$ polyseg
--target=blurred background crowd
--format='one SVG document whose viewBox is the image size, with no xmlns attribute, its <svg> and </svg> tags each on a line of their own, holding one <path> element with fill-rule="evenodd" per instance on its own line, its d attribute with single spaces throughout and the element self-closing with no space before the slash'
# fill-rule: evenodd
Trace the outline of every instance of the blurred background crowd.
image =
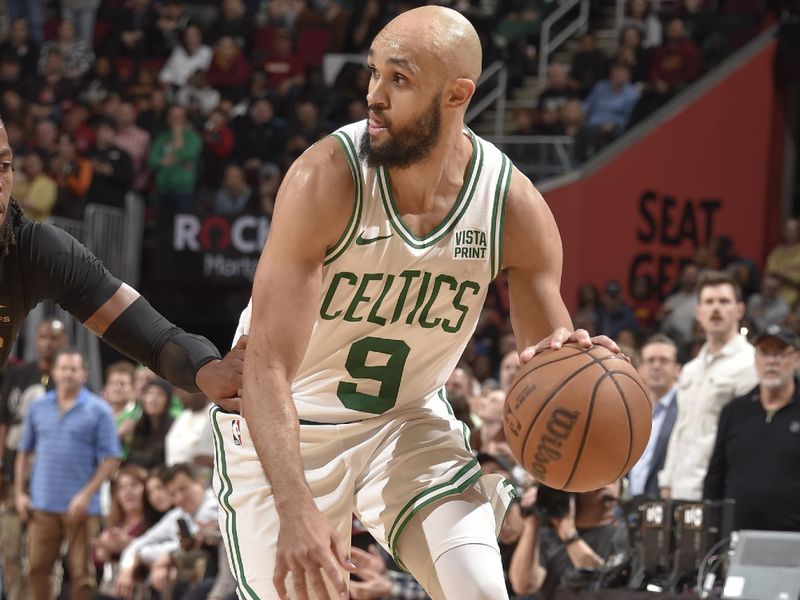
<svg viewBox="0 0 800 600">
<path fill-rule="evenodd" d="M 231 216 L 250 214 L 269 219 L 283 174 L 304 150 L 337 127 L 366 117 L 369 74 L 359 61 L 373 37 L 393 16 L 416 5 L 412 0 L 58 0 L 6 0 L 0 51 L 0 110 L 15 156 L 15 196 L 31 219 L 82 219 L 89 205 L 123 208 L 132 190 L 145 205 L 144 265 L 155 251 L 161 215 L 180 211 Z M 773 376 L 791 387 L 790 401 L 777 408 L 797 412 L 793 382 L 800 317 L 800 224 L 793 217 L 782 223 L 781 242 L 765 257 L 739 255 L 734 238 L 720 236 L 701 246 L 682 266 L 673 290 L 662 300 L 648 278 L 585 282 L 575 302 L 574 326 L 614 338 L 641 371 L 654 405 L 654 433 L 640 465 L 621 482 L 574 498 L 564 511 L 548 511 L 535 482 L 514 461 L 502 434 L 502 406 L 518 366 L 504 275 L 495 280 L 475 334 L 447 386 L 449 400 L 472 431 L 472 445 L 486 471 L 504 472 L 520 491 L 500 538 L 510 593 L 519 598 L 550 598 L 584 569 L 598 568 L 629 544 L 620 499 L 643 494 L 690 498 L 736 494 L 720 458 L 726 451 L 714 433 L 724 406 Z M 234 598 L 234 586 L 216 520 L 218 500 L 209 487 L 215 447 L 206 398 L 176 390 L 145 369 L 104 353 L 102 387 L 86 392 L 87 360 L 70 349 L 69 328 L 53 319 L 39 322 L 26 342 L 37 358 L 8 366 L 1 377 L 0 431 L 5 487 L 0 539 L 3 593 L 8 600 L 35 598 Z M 514 111 L 513 134 L 572 137 L 573 160 L 582 162 L 669 100 L 777 17 L 774 3 L 752 0 L 629 0 L 609 36 L 604 28 L 615 2 L 590 2 L 590 26 L 563 55 L 538 73 L 540 24 L 560 6 L 556 0 L 457 0 L 444 3 L 470 17 L 483 39 L 486 65 L 498 59 L 507 62 L 511 94 L 536 76 L 542 91 Z M 351 598 L 426 598 L 423 590 L 372 542 L 354 519 L 354 559 L 360 570 L 351 588 Z M 61 441 L 49 438 L 42 394 L 63 388 L 92 420 L 88 446 L 74 443 L 83 421 Z M 250 292 L 242 285 L 223 304 L 191 285 L 174 293 L 208 311 L 215 302 L 226 315 L 203 332 L 222 347 L 229 342 L 235 316 Z M 781 497 L 771 519 L 744 515 L 742 525 L 800 531 L 800 484 Z M 87 463 L 71 484 L 56 477 L 26 479 L 34 458 L 40 474 Z M 780 452 L 770 460 L 796 461 L 799 436 Z M 327 73 L 324 59 L 334 53 L 348 57 L 340 70 Z M 143 269 L 143 289 L 158 307 L 159 291 Z M 703 448 L 695 451 L 691 423 L 702 423 Z M 525 162 L 525 148 L 508 148 L 512 159 Z M 35 518 L 44 513 L 58 516 L 52 522 Z"/>
</svg>

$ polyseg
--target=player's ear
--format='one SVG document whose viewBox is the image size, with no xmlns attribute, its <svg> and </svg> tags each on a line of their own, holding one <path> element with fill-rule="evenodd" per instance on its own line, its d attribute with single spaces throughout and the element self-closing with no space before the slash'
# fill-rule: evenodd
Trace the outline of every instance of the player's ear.
<svg viewBox="0 0 800 600">
<path fill-rule="evenodd" d="M 446 93 L 446 105 L 450 107 L 459 107 L 467 104 L 472 97 L 475 91 L 476 85 L 472 80 L 465 78 L 458 78 L 452 81 Z"/>
</svg>

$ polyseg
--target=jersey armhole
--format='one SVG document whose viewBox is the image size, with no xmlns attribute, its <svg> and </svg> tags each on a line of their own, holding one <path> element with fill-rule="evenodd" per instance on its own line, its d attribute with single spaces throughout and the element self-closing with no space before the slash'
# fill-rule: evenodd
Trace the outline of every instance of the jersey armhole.
<svg viewBox="0 0 800 600">
<path fill-rule="evenodd" d="M 341 132 L 335 132 L 329 136 L 337 140 L 344 151 L 354 182 L 354 193 L 353 208 L 347 225 L 342 235 L 335 245 L 326 251 L 323 266 L 327 266 L 338 258 L 352 242 L 358 229 L 358 225 L 361 219 L 363 203 L 363 186 L 362 175 L 357 156 L 357 152 L 350 137 Z"/>
<path fill-rule="evenodd" d="M 511 175 L 513 168 L 510 159 L 502 153 L 502 163 L 495 189 L 491 223 L 490 261 L 491 265 L 491 281 L 495 278 L 503 268 L 502 256 L 506 207 L 510 187 Z"/>
</svg>

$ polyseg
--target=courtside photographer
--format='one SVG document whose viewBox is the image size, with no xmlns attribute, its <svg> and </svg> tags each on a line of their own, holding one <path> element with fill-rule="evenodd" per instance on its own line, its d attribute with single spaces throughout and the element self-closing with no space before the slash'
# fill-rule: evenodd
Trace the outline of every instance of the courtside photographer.
<svg viewBox="0 0 800 600">
<path fill-rule="evenodd" d="M 602 569 L 608 558 L 627 549 L 629 545 L 626 524 L 618 516 L 617 507 L 621 485 L 617 482 L 591 492 L 572 494 L 539 485 L 535 503 L 523 512 L 525 519 L 523 530 L 511 562 L 509 576 L 516 595 L 535 594 L 535 598 L 545 600 L 553 598 L 558 587 L 592 587 L 602 574 Z"/>
</svg>

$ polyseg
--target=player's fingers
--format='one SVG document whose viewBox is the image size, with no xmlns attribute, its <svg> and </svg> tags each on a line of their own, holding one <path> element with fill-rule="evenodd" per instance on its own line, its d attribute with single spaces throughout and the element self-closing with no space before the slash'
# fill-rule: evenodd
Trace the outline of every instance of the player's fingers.
<svg viewBox="0 0 800 600">
<path fill-rule="evenodd" d="M 309 600 L 306 573 L 305 568 L 298 563 L 290 569 L 291 571 L 295 596 L 294 600 Z M 325 598 L 325 594 L 320 597 Z"/>
<path fill-rule="evenodd" d="M 332 558 L 330 554 L 322 557 L 320 566 L 327 576 L 337 593 L 337 597 L 346 600 L 348 596 L 347 591 L 347 585 L 340 569 L 336 561 Z"/>
<path fill-rule="evenodd" d="M 526 347 L 519 355 L 521 365 L 525 365 L 531 360 L 532 360 L 535 355 L 537 351 L 536 347 Z"/>
<path fill-rule="evenodd" d="M 289 598 L 286 586 L 286 578 L 288 574 L 288 569 L 284 560 L 278 558 L 273 578 L 273 584 L 281 600 L 288 600 Z"/>
<path fill-rule="evenodd" d="M 591 337 L 587 330 L 583 329 L 578 329 L 573 332 L 571 332 L 568 339 L 579 344 L 581 346 L 587 348 L 591 347 L 593 342 Z"/>
<path fill-rule="evenodd" d="M 619 353 L 620 349 L 617 343 L 609 337 L 604 335 L 592 337 L 590 341 L 595 344 L 602 346 L 612 351 L 612 352 Z"/>
<path fill-rule="evenodd" d="M 329 595 L 320 570 L 312 567 L 307 573 L 311 586 L 310 586 L 317 598 L 328 598 Z M 348 597 L 339 595 L 340 598 L 346 598 Z"/>
<path fill-rule="evenodd" d="M 559 327 L 561 328 L 556 329 L 550 337 L 549 348 L 554 349 L 558 349 L 569 339 L 572 334 L 572 332 L 567 329 L 563 327 Z"/>
<path fill-rule="evenodd" d="M 250 337 L 246 334 L 242 334 L 238 339 L 234 347 L 235 351 L 237 349 L 242 350 L 246 349 L 248 337 Z"/>
<path fill-rule="evenodd" d="M 221 398 L 214 401 L 217 405 L 223 409 L 228 412 L 232 412 L 241 413 L 241 398 L 238 396 L 231 396 L 233 397 Z"/>
<path fill-rule="evenodd" d="M 348 571 L 353 572 L 357 567 L 352 561 L 339 536 L 334 530 L 331 536 L 331 549 L 341 566 Z"/>
</svg>

